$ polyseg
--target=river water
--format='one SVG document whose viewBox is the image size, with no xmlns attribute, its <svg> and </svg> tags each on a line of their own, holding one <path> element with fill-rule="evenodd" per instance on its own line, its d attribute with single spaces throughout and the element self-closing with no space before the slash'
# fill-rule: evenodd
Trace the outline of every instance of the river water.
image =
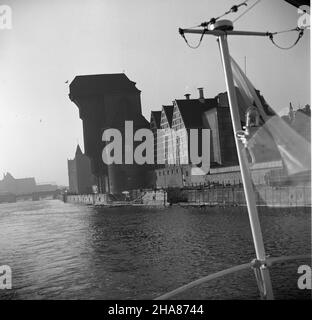
<svg viewBox="0 0 312 320">
<path fill-rule="evenodd" d="M 0 204 L 0 265 L 9 265 L 12 270 L 13 290 L 0 290 L 0 299 L 152 299 L 191 281 L 220 270 L 239 264 L 251 261 L 255 257 L 247 213 L 244 208 L 228 208 L 184 209 L 179 207 L 146 209 L 141 207 L 100 209 L 87 206 L 66 203 L 56 200 Z M 311 254 L 311 215 L 308 209 L 294 210 L 285 209 L 271 210 L 261 208 L 260 215 L 267 254 L 273 256 L 307 254 Z M 175 297 L 181 299 L 258 299 L 257 286 L 251 269 L 207 283 Z M 311 261 L 305 260 L 274 266 L 271 273 L 276 299 L 311 299 L 311 291 L 297 289 L 298 266 L 304 264 L 311 265 Z"/>
</svg>

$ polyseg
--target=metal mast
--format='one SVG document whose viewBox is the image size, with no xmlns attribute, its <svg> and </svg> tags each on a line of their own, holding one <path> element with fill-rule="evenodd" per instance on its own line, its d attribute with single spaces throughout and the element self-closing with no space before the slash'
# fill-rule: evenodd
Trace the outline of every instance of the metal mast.
<svg viewBox="0 0 312 320">
<path fill-rule="evenodd" d="M 270 300 L 274 299 L 273 291 L 269 271 L 265 262 L 266 258 L 264 245 L 260 223 L 257 210 L 255 198 L 251 176 L 245 149 L 243 145 L 239 140 L 236 133 L 242 130 L 237 100 L 234 83 L 229 52 L 227 37 L 235 35 L 242 36 L 268 36 L 268 32 L 234 31 L 232 23 L 227 20 L 219 20 L 212 30 L 205 29 L 203 34 L 203 30 L 183 29 L 179 30 L 182 35 L 188 33 L 192 34 L 213 35 L 217 37 L 219 41 L 225 78 L 229 101 L 232 123 L 242 179 L 249 217 L 256 255 L 256 263 L 258 266 L 259 273 L 255 270 L 261 297 Z"/>
</svg>

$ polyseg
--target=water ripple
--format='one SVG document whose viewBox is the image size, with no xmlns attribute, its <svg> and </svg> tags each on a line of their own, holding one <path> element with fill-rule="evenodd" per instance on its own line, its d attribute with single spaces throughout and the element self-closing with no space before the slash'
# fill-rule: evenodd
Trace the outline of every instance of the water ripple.
<svg viewBox="0 0 312 320">
<path fill-rule="evenodd" d="M 9 291 L 0 291 L 0 299 L 151 299 L 186 283 L 206 275 L 238 264 L 247 262 L 254 258 L 254 252 L 247 212 L 243 208 L 185 209 L 176 207 L 165 209 L 121 208 L 99 209 L 49 200 L 0 205 L 0 265 L 10 265 L 13 273 L 13 289 Z M 305 210 L 296 212 L 284 210 L 262 210 L 260 215 L 267 253 L 273 256 L 297 254 L 306 254 L 311 252 L 311 215 Z M 257 299 L 258 295 L 252 269 L 226 277 L 194 289 L 178 297 L 182 299 Z M 287 265 L 277 266 L 271 271 L 276 297 L 282 299 L 300 299 L 311 298 L 308 294 L 297 289 L 297 269 L 300 264 L 306 264 L 308 261 L 297 261 Z"/>
</svg>

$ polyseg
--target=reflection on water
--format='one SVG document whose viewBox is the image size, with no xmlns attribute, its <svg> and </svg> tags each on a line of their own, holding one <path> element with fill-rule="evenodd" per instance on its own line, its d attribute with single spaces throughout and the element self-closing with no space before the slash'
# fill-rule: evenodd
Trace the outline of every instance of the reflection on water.
<svg viewBox="0 0 312 320">
<path fill-rule="evenodd" d="M 244 208 L 234 208 L 184 209 L 176 207 L 166 209 L 122 208 L 97 209 L 73 204 L 65 204 L 57 200 L 28 202 L 0 205 L 0 265 L 10 265 L 13 273 L 13 290 L 0 291 L 1 299 L 152 299 L 179 286 L 206 275 L 238 264 L 248 262 L 254 258 L 254 252 L 247 213 Z M 267 251 L 272 256 L 299 254 L 309 254 L 311 250 L 311 216 L 307 209 L 295 212 L 288 209 L 270 210 L 262 208 L 260 214 Z M 176 298 L 191 299 L 258 299 L 258 293 L 252 270 L 247 270 L 235 275 L 231 275 L 191 290 Z M 296 261 L 289 264 L 278 265 L 271 271 L 276 298 L 310 298 L 310 292 L 297 290 L 297 267 L 302 264 L 310 264 L 310 261 Z"/>
</svg>

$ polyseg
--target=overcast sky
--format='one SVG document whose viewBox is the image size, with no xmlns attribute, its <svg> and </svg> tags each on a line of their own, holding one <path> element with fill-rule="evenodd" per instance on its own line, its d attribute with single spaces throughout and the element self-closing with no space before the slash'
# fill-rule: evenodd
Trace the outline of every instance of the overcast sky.
<svg viewBox="0 0 312 320">
<path fill-rule="evenodd" d="M 67 80 L 71 81 L 78 74 L 125 73 L 141 91 L 143 113 L 149 120 L 150 110 L 160 110 L 161 105 L 170 103 L 174 98 L 183 98 L 184 93 L 191 93 L 193 97 L 198 97 L 197 87 L 204 87 L 206 97 L 212 97 L 225 90 L 225 86 L 217 43 L 214 37 L 206 37 L 198 50 L 188 48 L 177 32 L 179 27 L 189 27 L 223 13 L 240 0 L 153 0 L 32 0 L 22 1 L 7 0 L 1 4 L 11 5 L 13 15 L 13 29 L 0 31 L 0 172 L 10 172 L 17 178 L 34 176 L 38 182 L 54 182 L 68 186 L 67 159 L 73 158 L 78 140 L 83 149 L 82 126 L 77 107 L 69 100 Z M 290 100 L 295 106 L 310 103 L 310 51 L 309 30 L 297 46 L 291 50 L 276 49 L 267 38 L 239 37 L 230 39 L 230 48 L 232 55 L 240 65 L 244 67 L 244 56 L 247 56 L 247 75 L 275 110 L 280 113 L 288 108 Z M 235 24 L 236 29 L 264 31 L 279 31 L 297 26 L 298 10 L 282 0 L 263 0 Z M 296 33 L 282 35 L 275 39 L 282 45 L 291 44 L 296 38 Z M 195 44 L 198 38 L 192 35 L 188 40 Z M 256 1 L 250 0 L 250 5 Z"/>
</svg>

